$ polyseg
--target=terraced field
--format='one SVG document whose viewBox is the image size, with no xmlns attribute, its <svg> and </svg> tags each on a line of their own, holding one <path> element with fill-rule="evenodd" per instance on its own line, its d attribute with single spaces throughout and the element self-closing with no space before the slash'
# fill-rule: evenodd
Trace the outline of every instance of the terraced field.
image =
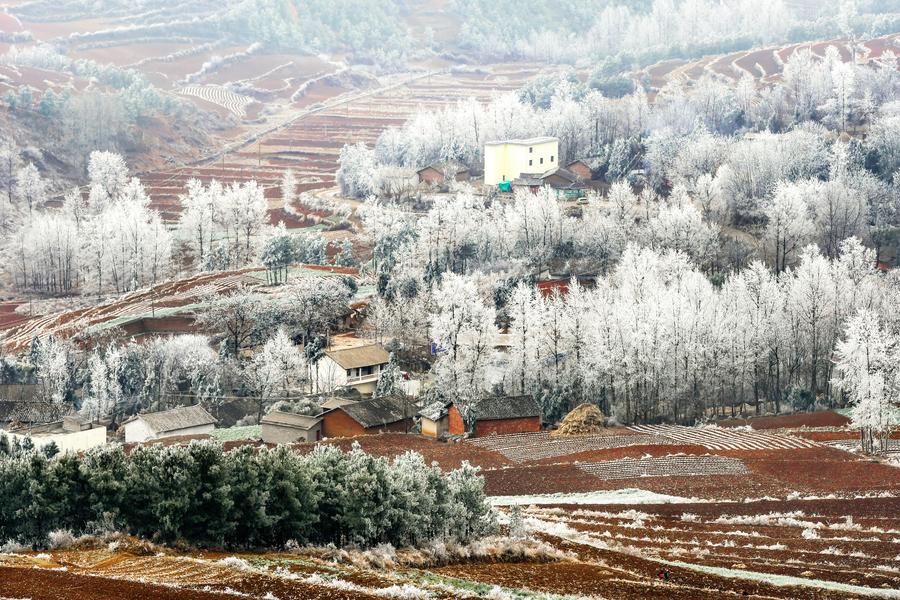
<svg viewBox="0 0 900 600">
<path fill-rule="evenodd" d="M 481 467 L 503 531 L 514 505 L 519 505 L 524 538 L 489 538 L 462 552 L 430 562 L 419 552 L 378 550 L 369 554 L 310 549 L 273 553 L 182 552 L 127 543 L 36 553 L 0 554 L 0 597 L 42 600 L 137 598 L 189 599 L 244 598 L 263 600 L 390 598 L 439 599 L 472 598 L 554 600 L 577 598 L 679 600 L 741 598 L 805 600 L 900 597 L 900 469 L 817 443 L 809 447 L 717 448 L 683 444 L 662 436 L 614 428 L 610 434 L 564 438 L 542 434 L 492 436 L 459 443 L 444 443 L 414 435 L 390 434 L 324 441 L 346 449 L 358 442 L 368 452 L 392 458 L 412 449 L 449 470 L 467 460 Z M 754 432 L 765 439 L 799 438 L 799 433 L 834 436 L 839 441 L 852 441 L 856 433 L 840 425 L 817 426 L 839 420 L 834 412 L 761 418 L 760 423 L 777 427 L 778 433 Z M 710 439 L 708 428 L 690 428 L 701 441 Z M 743 428 L 728 430 L 746 439 L 752 432 Z M 297 444 L 295 451 L 309 452 L 315 444 Z M 245 440 L 231 445 L 259 443 Z"/>
<path fill-rule="evenodd" d="M 900 48 L 900 34 L 891 34 L 852 45 L 849 41 L 840 39 L 820 42 L 801 43 L 736 52 L 718 56 L 709 56 L 694 60 L 665 60 L 648 67 L 635 74 L 637 78 L 647 77 L 653 87 L 661 88 L 668 83 L 690 83 L 707 74 L 735 81 L 747 75 L 763 83 L 771 82 L 780 78 L 784 65 L 794 53 L 804 50 L 808 50 L 818 57 L 824 57 L 829 47 L 834 47 L 844 61 L 856 60 L 862 62 L 879 59 L 888 49 L 896 53 Z"/>
<path fill-rule="evenodd" d="M 246 114 L 246 107 L 255 101 L 251 98 L 243 95 L 237 94 L 221 86 L 215 85 L 192 85 L 183 87 L 179 90 L 179 94 L 186 96 L 194 96 L 217 105 L 221 106 L 239 118 L 243 118 Z"/>
<path fill-rule="evenodd" d="M 396 75 L 382 81 L 380 87 L 330 97 L 320 104 L 314 104 L 266 134 L 230 148 L 204 165 L 180 167 L 142 175 L 153 205 L 169 221 L 176 220 L 179 212 L 178 194 L 182 193 L 188 179 L 237 181 L 255 178 L 266 187 L 268 196 L 275 202 L 279 196 L 277 186 L 283 171 L 291 169 L 299 181 L 298 193 L 334 188 L 340 150 L 346 144 L 362 142 L 371 147 L 385 128 L 402 125 L 418 109 L 438 109 L 471 97 L 484 102 L 498 94 L 517 89 L 541 72 L 542 66 L 526 64 L 499 64 L 477 71 L 442 71 Z M 279 208 L 273 203 L 272 211 Z M 304 98 L 312 91 L 307 89 Z"/>
<path fill-rule="evenodd" d="M 265 284 L 265 270 L 257 267 L 233 271 L 207 273 L 128 293 L 110 301 L 86 308 L 54 312 L 17 321 L 0 331 L 0 346 L 8 352 L 21 351 L 27 348 L 35 336 L 53 335 L 66 337 L 85 332 L 94 332 L 113 327 L 120 327 L 133 336 L 160 330 L 167 333 L 193 330 L 193 312 L 212 298 L 231 292 L 240 287 L 259 288 Z M 355 269 L 323 267 L 316 265 L 296 265 L 289 270 L 289 278 L 357 276 Z M 362 285 L 357 292 L 357 300 L 364 300 L 372 291 L 370 286 Z"/>
</svg>

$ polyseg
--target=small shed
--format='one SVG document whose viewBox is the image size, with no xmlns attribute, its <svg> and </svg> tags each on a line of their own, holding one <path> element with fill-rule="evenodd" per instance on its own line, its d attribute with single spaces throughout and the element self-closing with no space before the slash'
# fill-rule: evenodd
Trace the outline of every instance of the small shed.
<svg viewBox="0 0 900 600">
<path fill-rule="evenodd" d="M 511 182 L 511 190 L 526 190 L 532 193 L 537 193 L 543 185 L 543 182 L 541 178 L 535 175 L 531 175 L 523 174 L 522 176 L 515 179 Z"/>
<path fill-rule="evenodd" d="M 216 419 L 200 405 L 194 405 L 153 413 L 148 413 L 136 415 L 124 423 L 125 443 L 135 443 L 164 438 L 191 435 L 211 434 L 215 427 Z"/>
<path fill-rule="evenodd" d="M 435 163 L 417 171 L 419 182 L 431 185 L 441 185 L 448 181 L 452 180 L 457 182 L 468 181 L 470 178 L 470 171 L 465 165 L 457 161 L 443 161 L 445 162 Z"/>
<path fill-rule="evenodd" d="M 510 397 L 493 397 L 482 399 L 474 409 L 474 427 L 471 432 L 473 437 L 481 437 L 494 434 L 507 434 L 537 432 L 541 431 L 541 408 L 535 399 L 530 396 L 512 396 Z M 465 424 L 457 407 L 453 404 L 449 409 L 448 419 L 449 433 L 455 435 L 460 435 L 466 432 Z"/>
<path fill-rule="evenodd" d="M 449 432 L 449 416 L 451 403 L 443 401 L 437 401 L 428 405 L 417 413 L 420 419 L 421 435 L 436 438 L 440 437 Z"/>
<path fill-rule="evenodd" d="M 322 416 L 312 416 L 280 411 L 271 411 L 260 420 L 262 440 L 266 443 L 277 444 L 285 444 L 297 442 L 311 442 L 320 440 L 322 432 Z"/>
<path fill-rule="evenodd" d="M 323 413 L 322 432 L 325 437 L 349 437 L 386 432 L 408 432 L 412 425 L 410 402 L 406 398 L 394 396 L 385 396 L 344 405 L 334 408 Z"/>
</svg>

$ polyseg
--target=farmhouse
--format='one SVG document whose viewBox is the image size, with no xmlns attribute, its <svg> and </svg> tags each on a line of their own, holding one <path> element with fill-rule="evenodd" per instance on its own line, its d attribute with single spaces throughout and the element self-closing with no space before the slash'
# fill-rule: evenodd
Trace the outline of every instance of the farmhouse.
<svg viewBox="0 0 900 600">
<path fill-rule="evenodd" d="M 92 423 L 77 416 L 67 417 L 61 422 L 33 426 L 26 428 L 11 429 L 5 432 L 11 440 L 17 440 L 22 441 L 29 437 L 36 448 L 41 448 L 54 443 L 61 453 L 70 452 L 82 452 L 94 447 L 101 446 L 107 443 L 107 430 L 105 425 Z"/>
<path fill-rule="evenodd" d="M 405 398 L 400 397 L 386 396 L 339 406 L 323 413 L 322 432 L 325 437 L 348 437 L 385 432 L 407 432 L 412 426 L 410 402 Z"/>
<path fill-rule="evenodd" d="M 530 396 L 516 396 L 512 397 L 492 397 L 483 399 L 474 410 L 474 426 L 470 432 L 473 437 L 480 437 L 495 434 L 499 435 L 516 433 L 537 432 L 541 431 L 541 409 L 537 402 Z M 453 435 L 462 435 L 468 431 L 460 412 L 454 403 L 448 410 L 448 432 Z"/>
<path fill-rule="evenodd" d="M 374 392 L 381 370 L 385 368 L 389 361 L 389 355 L 380 344 L 369 344 L 360 346 L 341 348 L 328 348 L 315 370 L 319 391 L 329 392 L 345 386 L 356 390 L 363 395 L 370 395 Z"/>
<path fill-rule="evenodd" d="M 581 179 L 578 175 L 571 171 L 562 167 L 557 167 L 544 172 L 540 177 L 543 185 L 548 185 L 556 189 L 562 189 L 579 188 L 581 184 Z"/>
<path fill-rule="evenodd" d="M 583 160 L 575 160 L 564 166 L 566 170 L 576 175 L 580 179 L 586 181 L 593 179 L 593 172 L 591 166 Z"/>
<path fill-rule="evenodd" d="M 135 443 L 158 439 L 178 436 L 208 434 L 212 433 L 215 427 L 216 419 L 199 405 L 181 407 L 166 411 L 136 415 L 124 423 L 125 443 Z"/>
<path fill-rule="evenodd" d="M 558 166 L 558 139 L 551 137 L 538 137 L 534 138 L 487 142 L 484 151 L 484 184 L 492 186 L 519 178 L 523 174 L 543 173 L 552 168 Z"/>
<path fill-rule="evenodd" d="M 262 442 L 274 444 L 317 441 L 321 439 L 322 429 L 322 417 L 303 415 L 280 411 L 271 411 L 260 420 Z"/>
<path fill-rule="evenodd" d="M 468 167 L 456 161 L 445 161 L 440 163 L 435 163 L 417 171 L 418 178 L 420 183 L 436 186 L 441 185 L 451 180 L 458 182 L 470 180 L 470 173 Z"/>
<path fill-rule="evenodd" d="M 436 438 L 440 437 L 449 432 L 449 416 L 452 403 L 441 401 L 437 401 L 428 405 L 417 413 L 420 419 L 421 435 Z"/>
</svg>

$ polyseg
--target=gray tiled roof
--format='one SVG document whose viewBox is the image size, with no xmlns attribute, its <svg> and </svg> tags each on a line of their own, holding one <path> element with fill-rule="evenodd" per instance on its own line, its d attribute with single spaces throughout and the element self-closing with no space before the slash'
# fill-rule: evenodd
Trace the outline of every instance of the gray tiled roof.
<svg viewBox="0 0 900 600">
<path fill-rule="evenodd" d="M 363 401 L 342 406 L 333 410 L 342 410 L 360 425 L 367 428 L 390 424 L 403 420 L 411 415 L 409 411 L 408 402 L 402 398 L 387 396 Z"/>
<path fill-rule="evenodd" d="M 200 405 L 181 407 L 161 412 L 140 414 L 132 418 L 128 422 L 140 419 L 144 421 L 151 429 L 157 433 L 169 432 L 216 423 L 217 420 Z"/>
<path fill-rule="evenodd" d="M 516 396 L 514 397 L 493 397 L 482 399 L 478 404 L 474 412 L 477 420 L 493 420 L 541 416 L 540 406 L 532 396 Z"/>
</svg>

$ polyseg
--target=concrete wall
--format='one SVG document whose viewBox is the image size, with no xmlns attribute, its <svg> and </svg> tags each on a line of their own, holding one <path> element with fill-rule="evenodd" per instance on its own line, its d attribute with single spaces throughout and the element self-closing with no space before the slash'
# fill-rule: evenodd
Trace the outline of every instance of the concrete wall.
<svg viewBox="0 0 900 600">
<path fill-rule="evenodd" d="M 321 436 L 321 423 L 316 425 L 310 429 L 306 430 L 299 428 L 267 423 L 262 423 L 261 428 L 261 436 L 263 441 L 267 443 L 278 444 L 286 444 L 298 442 L 308 442 L 317 441 Z"/>
<path fill-rule="evenodd" d="M 541 173 L 558 166 L 559 156 L 557 139 L 529 146 L 516 144 L 494 144 L 486 145 L 484 149 L 484 185 L 496 185 L 503 181 L 511 181 L 519 177 L 523 173 Z"/>
<path fill-rule="evenodd" d="M 38 434 L 30 438 L 37 449 L 55 442 L 61 453 L 70 452 L 82 452 L 94 447 L 106 445 L 107 437 L 106 427 L 100 426 L 87 430 L 54 434 Z M 16 434 L 6 433 L 11 440 L 15 439 L 24 440 L 27 436 Z"/>
<path fill-rule="evenodd" d="M 448 418 L 445 417 L 437 421 L 435 421 L 423 417 L 420 422 L 421 424 L 421 434 L 428 437 L 437 438 L 448 431 Z"/>
<path fill-rule="evenodd" d="M 506 434 L 533 432 L 538 432 L 541 430 L 539 417 L 529 417 L 525 418 L 506 419 L 490 420 L 477 420 L 475 426 L 474 437 L 480 437 L 493 434 L 501 435 Z"/>
</svg>

